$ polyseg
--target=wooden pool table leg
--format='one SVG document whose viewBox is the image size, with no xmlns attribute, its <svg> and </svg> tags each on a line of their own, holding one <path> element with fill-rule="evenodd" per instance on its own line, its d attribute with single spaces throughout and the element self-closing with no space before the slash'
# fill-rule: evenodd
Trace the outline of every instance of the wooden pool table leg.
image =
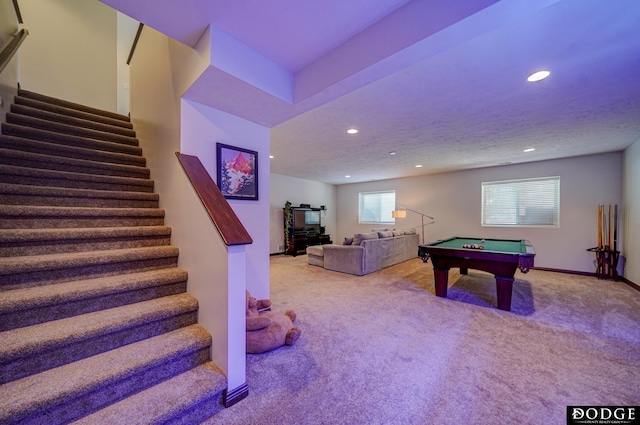
<svg viewBox="0 0 640 425">
<path fill-rule="evenodd" d="M 512 298 L 512 289 L 514 278 L 511 278 L 495 276 L 496 283 L 497 301 L 498 308 L 502 310 L 510 311 Z"/>
<path fill-rule="evenodd" d="M 443 297 L 447 297 L 448 281 L 448 275 L 449 269 L 440 269 L 434 267 L 435 287 L 436 296 Z"/>
</svg>

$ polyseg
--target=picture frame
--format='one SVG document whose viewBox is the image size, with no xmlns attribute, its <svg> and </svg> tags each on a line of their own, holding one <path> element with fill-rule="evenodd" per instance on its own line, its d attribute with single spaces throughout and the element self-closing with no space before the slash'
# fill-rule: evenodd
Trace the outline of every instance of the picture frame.
<svg viewBox="0 0 640 425">
<path fill-rule="evenodd" d="M 220 143 L 216 143 L 217 165 L 217 184 L 224 197 L 228 199 L 251 200 L 258 200 L 258 152 Z"/>
</svg>

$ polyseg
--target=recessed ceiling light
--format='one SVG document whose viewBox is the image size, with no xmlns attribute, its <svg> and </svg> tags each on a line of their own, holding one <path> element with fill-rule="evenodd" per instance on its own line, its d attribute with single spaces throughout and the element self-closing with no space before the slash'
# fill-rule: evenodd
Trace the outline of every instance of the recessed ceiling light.
<svg viewBox="0 0 640 425">
<path fill-rule="evenodd" d="M 389 151 L 389 155 L 393 155 L 391 156 L 396 155 L 396 152 L 395 151 L 391 151 L 390 153 Z"/>
<path fill-rule="evenodd" d="M 546 70 L 542 70 L 534 73 L 530 75 L 527 79 L 527 81 L 532 82 L 534 82 L 542 80 L 546 78 L 550 75 L 550 72 Z"/>
<path fill-rule="evenodd" d="M 419 164 L 414 167 L 418 168 L 422 168 L 424 166 L 420 164 Z"/>
<path fill-rule="evenodd" d="M 352 176 L 348 175 L 345 175 L 345 178 L 349 178 Z"/>
<path fill-rule="evenodd" d="M 527 149 L 526 149 L 522 152 L 530 152 L 535 151 L 535 148 L 529 148 Z"/>
<path fill-rule="evenodd" d="M 269 158 L 272 159 L 275 157 L 273 155 L 269 155 Z"/>
<path fill-rule="evenodd" d="M 347 133 L 350 134 L 354 134 L 358 133 L 358 130 L 354 128 L 351 128 L 347 130 Z"/>
</svg>

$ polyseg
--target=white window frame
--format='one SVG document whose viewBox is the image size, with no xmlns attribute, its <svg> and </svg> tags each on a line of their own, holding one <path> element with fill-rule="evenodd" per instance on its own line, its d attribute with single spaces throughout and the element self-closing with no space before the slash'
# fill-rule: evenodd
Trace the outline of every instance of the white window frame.
<svg viewBox="0 0 640 425">
<path fill-rule="evenodd" d="M 482 183 L 481 227 L 519 227 L 560 228 L 560 176 L 547 177 L 487 182 Z M 500 206 L 493 209 L 489 207 L 489 202 Z M 504 197 L 494 191 L 501 191 L 506 192 Z M 505 212 L 500 214 L 500 207 Z M 546 204 L 546 208 L 539 206 Z"/>
<path fill-rule="evenodd" d="M 381 224 L 385 225 L 390 224 L 395 224 L 395 218 L 392 218 L 391 211 L 395 210 L 395 198 L 396 190 L 385 190 L 387 191 L 365 192 L 360 192 L 358 199 L 358 224 Z M 384 205 L 380 205 L 380 211 L 377 211 L 377 217 L 364 217 L 365 210 L 364 206 L 365 198 L 385 195 L 389 195 L 393 194 L 393 200 L 387 200 Z M 385 216 L 388 209 L 388 219 L 385 219 L 384 214 Z"/>
</svg>

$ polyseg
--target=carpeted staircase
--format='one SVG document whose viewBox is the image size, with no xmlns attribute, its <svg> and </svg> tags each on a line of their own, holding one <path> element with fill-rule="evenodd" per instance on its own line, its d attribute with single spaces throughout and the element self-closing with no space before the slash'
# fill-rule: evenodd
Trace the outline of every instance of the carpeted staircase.
<svg viewBox="0 0 640 425">
<path fill-rule="evenodd" d="M 164 225 L 164 211 L 158 208 L 158 199 L 135 134 L 127 117 L 21 90 L 3 124 L 0 139 L 0 424 L 56 424 L 77 421 L 84 424 L 139 424 L 148 423 L 197 424 L 219 411 L 226 378 L 210 359 L 211 335 L 197 323 L 198 300 L 186 293 L 187 272 L 177 267 L 178 249 L 170 245 L 171 229 Z"/>
</svg>

